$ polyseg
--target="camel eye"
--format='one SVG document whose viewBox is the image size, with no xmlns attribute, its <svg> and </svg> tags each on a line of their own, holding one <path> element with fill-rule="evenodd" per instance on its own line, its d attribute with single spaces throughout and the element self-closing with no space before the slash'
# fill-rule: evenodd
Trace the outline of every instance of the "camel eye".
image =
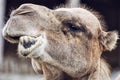
<svg viewBox="0 0 120 80">
<path fill-rule="evenodd" d="M 77 31 L 77 32 L 81 30 L 78 26 L 74 25 L 69 23 L 68 26 L 69 30 L 72 31 Z"/>
<path fill-rule="evenodd" d="M 77 32 L 83 31 L 83 28 L 80 27 L 71 23 L 68 23 L 67 25 L 70 31 Z"/>
</svg>

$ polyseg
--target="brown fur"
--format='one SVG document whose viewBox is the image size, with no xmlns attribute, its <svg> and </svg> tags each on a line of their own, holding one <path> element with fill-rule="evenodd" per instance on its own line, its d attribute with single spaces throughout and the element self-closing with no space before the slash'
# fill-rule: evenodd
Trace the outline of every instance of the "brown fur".
<svg viewBox="0 0 120 80">
<path fill-rule="evenodd" d="M 110 50 L 114 49 L 118 38 L 118 36 L 117 32 L 113 31 L 114 32 L 107 32 L 103 30 L 101 21 L 99 20 L 97 16 L 90 11 L 86 9 L 82 8 L 60 8 L 53 10 L 47 8 L 43 6 L 31 4 L 23 4 L 17 9 L 12 12 L 10 18 L 6 24 L 5 28 L 3 30 L 3 34 L 4 38 L 13 43 L 19 43 L 18 47 L 18 51 L 20 55 L 25 56 L 31 58 L 34 70 L 39 73 L 43 73 L 43 76 L 44 74 L 46 80 L 110 80 L 110 72 L 107 65 L 103 60 L 101 57 L 102 52 L 106 50 Z M 26 41 L 26 43 L 36 41 L 35 43 L 28 47 L 28 49 L 23 46 Z"/>
</svg>

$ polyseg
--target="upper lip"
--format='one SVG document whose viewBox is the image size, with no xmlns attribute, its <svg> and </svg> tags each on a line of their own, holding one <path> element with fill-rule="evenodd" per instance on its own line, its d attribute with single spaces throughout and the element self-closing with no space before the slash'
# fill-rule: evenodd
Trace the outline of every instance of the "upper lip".
<svg viewBox="0 0 120 80">
<path fill-rule="evenodd" d="M 19 41 L 19 37 L 20 39 L 21 35 L 13 36 L 7 34 L 3 36 L 5 37 L 4 38 L 8 41 L 12 43 L 18 43 Z"/>
<path fill-rule="evenodd" d="M 11 35 L 6 35 L 8 34 L 4 35 L 4 38 L 8 41 L 12 43 L 18 43 L 20 38 L 21 37 L 26 35 L 13 35 L 15 36 Z"/>
<path fill-rule="evenodd" d="M 19 40 L 20 36 L 10 36 L 8 37 L 14 40 Z"/>
</svg>

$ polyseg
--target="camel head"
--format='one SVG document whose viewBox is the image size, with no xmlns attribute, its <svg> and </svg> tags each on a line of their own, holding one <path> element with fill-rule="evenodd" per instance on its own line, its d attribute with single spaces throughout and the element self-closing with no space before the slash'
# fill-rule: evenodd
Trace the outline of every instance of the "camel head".
<svg viewBox="0 0 120 80">
<path fill-rule="evenodd" d="M 88 10 L 83 8 L 60 8 L 52 10 L 46 7 L 38 5 L 30 4 L 23 4 L 18 8 L 12 11 L 12 12 L 9 19 L 6 24 L 3 30 L 3 35 L 5 39 L 12 43 L 18 43 L 18 53 L 23 56 L 29 58 L 34 59 L 38 59 L 42 63 L 40 64 L 45 63 L 48 65 L 56 67 L 56 68 L 72 77 L 76 78 L 77 77 L 81 77 L 89 73 L 91 73 L 91 71 L 95 70 L 99 63 L 101 56 L 102 52 L 108 50 L 110 51 L 115 48 L 116 43 L 118 38 L 118 35 L 116 31 L 110 31 L 108 32 L 103 30 L 103 27 L 101 22 L 95 14 Z"/>
</svg>

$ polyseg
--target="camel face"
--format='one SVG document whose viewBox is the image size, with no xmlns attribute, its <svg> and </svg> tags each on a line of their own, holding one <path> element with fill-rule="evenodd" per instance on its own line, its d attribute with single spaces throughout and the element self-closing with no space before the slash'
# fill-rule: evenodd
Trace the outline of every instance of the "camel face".
<svg viewBox="0 0 120 80">
<path fill-rule="evenodd" d="M 5 39 L 12 43 L 18 43 L 18 50 L 19 54 L 25 57 L 36 59 L 38 59 L 39 57 L 40 64 L 45 63 L 48 65 L 53 66 L 69 75 L 70 76 L 76 78 L 80 78 L 85 75 L 90 73 L 95 70 L 98 65 L 99 64 L 102 51 L 107 50 L 112 50 L 115 46 L 118 36 L 116 32 L 106 32 L 102 30 L 102 27 L 100 22 L 96 16 L 91 12 L 85 9 L 81 8 L 61 8 L 53 10 L 46 8 L 47 7 L 31 4 L 23 4 L 18 8 L 11 13 L 10 18 L 6 24 L 3 30 L 3 35 Z"/>
</svg>

